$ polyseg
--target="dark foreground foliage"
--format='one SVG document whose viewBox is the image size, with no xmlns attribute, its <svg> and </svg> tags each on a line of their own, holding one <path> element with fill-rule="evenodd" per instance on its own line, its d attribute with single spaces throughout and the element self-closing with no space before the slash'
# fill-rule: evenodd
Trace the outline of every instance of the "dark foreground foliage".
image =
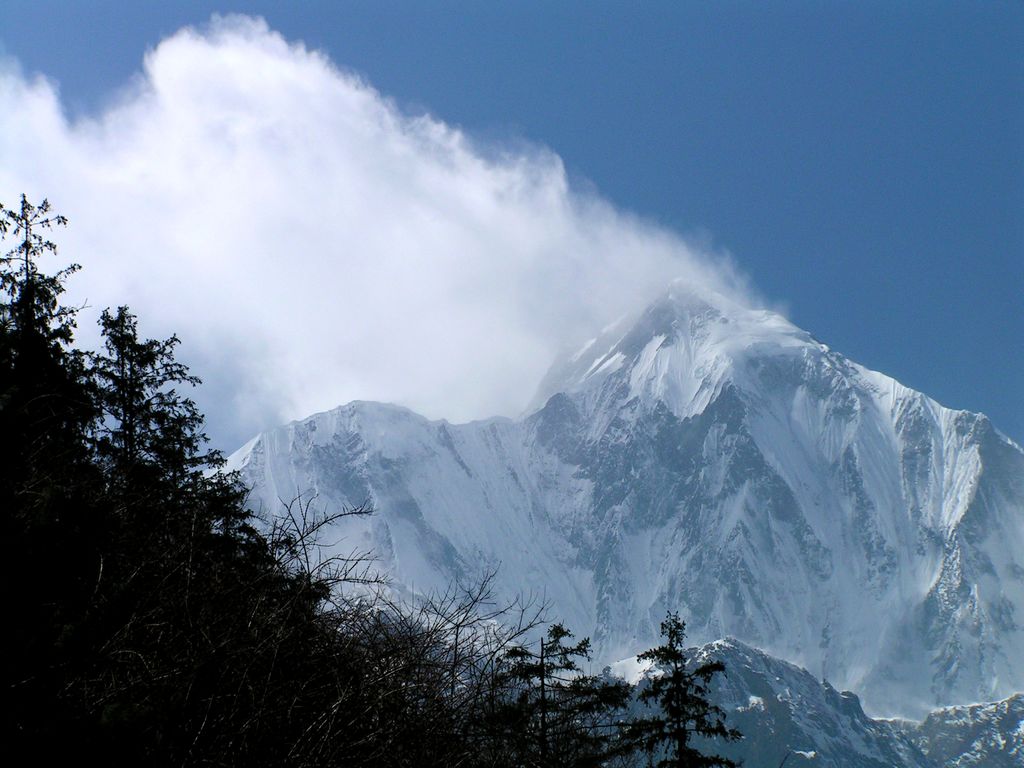
<svg viewBox="0 0 1024 768">
<path fill-rule="evenodd" d="M 660 755 L 656 768 L 671 768 L 675 766 L 720 766 L 724 768 L 736 768 L 737 763 L 724 757 L 704 755 L 691 744 L 693 736 L 734 740 L 741 738 L 739 732 L 726 726 L 724 711 L 709 700 L 711 681 L 714 675 L 726 671 L 721 661 L 709 661 L 693 666 L 686 657 L 684 644 L 685 626 L 677 614 L 670 612 L 661 625 L 661 633 L 665 640 L 663 644 L 638 655 L 638 661 L 651 663 L 662 674 L 650 678 L 638 695 L 639 701 L 648 706 L 657 704 L 658 715 L 635 719 L 629 726 L 631 739 L 651 756 Z"/>
<path fill-rule="evenodd" d="M 599 766 L 629 759 L 641 743 L 622 722 L 630 692 L 624 684 L 583 674 L 576 663 L 590 655 L 587 641 L 568 646 L 571 633 L 555 624 L 536 653 L 526 641 L 540 617 L 529 605 L 493 605 L 488 581 L 406 606 L 391 601 L 361 557 L 321 557 L 316 534 L 340 516 L 369 514 L 367 507 L 326 513 L 299 497 L 269 523 L 254 518 L 237 477 L 222 472 L 223 457 L 206 449 L 202 417 L 182 389 L 199 383 L 173 356 L 178 339 L 141 340 L 135 316 L 125 307 L 102 313 L 103 349 L 87 354 L 72 347 L 76 311 L 61 304 L 64 281 L 77 267 L 47 275 L 38 263 L 57 249 L 45 236 L 64 219 L 22 198 L 19 209 L 0 208 L 0 235 L 17 245 L 0 260 L 0 487 L 8 645 L 3 667 L 3 744 L 11 764 L 98 761 L 108 765 L 205 766 Z"/>
</svg>

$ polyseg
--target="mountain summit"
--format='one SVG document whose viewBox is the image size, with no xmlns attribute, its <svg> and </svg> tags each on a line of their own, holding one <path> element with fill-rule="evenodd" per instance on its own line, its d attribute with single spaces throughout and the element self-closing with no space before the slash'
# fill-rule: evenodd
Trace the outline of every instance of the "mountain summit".
<svg viewBox="0 0 1024 768">
<path fill-rule="evenodd" d="M 873 714 L 919 716 L 937 706 L 1001 698 L 1024 688 L 1024 452 L 981 415 L 953 410 L 837 354 L 776 313 L 746 309 L 719 295 L 698 295 L 677 282 L 634 321 L 617 323 L 551 369 L 532 410 L 520 420 L 492 419 L 457 425 L 428 420 L 397 406 L 358 402 L 269 431 L 250 442 L 230 459 L 269 511 L 302 491 L 328 506 L 373 502 L 377 515 L 343 522 L 338 550 L 372 549 L 400 587 L 422 593 L 497 567 L 502 590 L 542 595 L 573 631 L 593 638 L 599 664 L 629 656 L 653 643 L 666 609 L 679 609 L 695 643 L 730 635 L 861 694 Z"/>
</svg>

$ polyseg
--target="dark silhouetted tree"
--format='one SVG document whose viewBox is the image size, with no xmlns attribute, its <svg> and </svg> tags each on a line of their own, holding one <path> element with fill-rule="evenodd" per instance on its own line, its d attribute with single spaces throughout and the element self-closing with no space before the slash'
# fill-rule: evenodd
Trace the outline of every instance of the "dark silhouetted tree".
<svg viewBox="0 0 1024 768">
<path fill-rule="evenodd" d="M 5 744 L 17 755 L 17 745 L 36 736 L 31 724 L 74 722 L 73 708 L 59 695 L 81 662 L 84 639 L 81 631 L 100 566 L 98 549 L 105 530 L 94 503 L 98 474 L 89 459 L 84 439 L 95 414 L 91 385 L 85 373 L 84 355 L 71 347 L 76 312 L 59 304 L 66 278 L 78 269 L 75 265 L 48 275 L 39 262 L 56 253 L 56 245 L 43 235 L 66 220 L 52 211 L 46 200 L 36 207 L 23 196 L 17 209 L 0 206 L 0 238 L 14 240 L 15 247 L 0 257 L 0 527 L 5 548 L 2 574 L 7 622 L 2 701 L 5 717 Z"/>
<path fill-rule="evenodd" d="M 509 650 L 502 673 L 506 689 L 499 692 L 503 697 L 493 713 L 496 722 L 505 729 L 504 744 L 514 746 L 518 763 L 523 765 L 572 767 L 601 766 L 630 750 L 632 746 L 622 738 L 623 713 L 631 695 L 631 688 L 619 679 L 583 673 L 578 663 L 590 659 L 590 638 L 571 644 L 573 634 L 562 625 L 557 623 L 550 626 L 536 651 L 521 645 Z"/>
<path fill-rule="evenodd" d="M 737 766 L 734 761 L 715 755 L 705 755 L 691 745 L 693 735 L 734 740 L 741 738 L 739 732 L 725 726 L 725 712 L 709 700 L 709 686 L 713 676 L 726 670 L 721 661 L 711 661 L 692 666 L 686 656 L 684 646 L 685 626 L 677 614 L 670 612 L 661 624 L 661 635 L 666 639 L 663 644 L 638 655 L 638 662 L 651 662 L 653 672 L 638 695 L 639 700 L 649 707 L 652 703 L 660 709 L 660 714 L 635 720 L 631 726 L 631 735 L 649 755 L 662 755 L 656 764 L 660 768 L 696 766 Z"/>
</svg>

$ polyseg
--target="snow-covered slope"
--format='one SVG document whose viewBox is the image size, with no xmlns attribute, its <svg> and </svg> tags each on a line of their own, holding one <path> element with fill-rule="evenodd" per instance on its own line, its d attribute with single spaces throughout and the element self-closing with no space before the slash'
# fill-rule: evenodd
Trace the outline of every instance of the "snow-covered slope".
<svg viewBox="0 0 1024 768">
<path fill-rule="evenodd" d="M 905 730 L 887 721 L 870 719 L 864 712 L 857 696 L 847 691 L 839 692 L 828 682 L 818 680 L 805 670 L 770 656 L 735 640 L 727 639 L 706 645 L 690 653 L 698 662 L 711 659 L 724 662 L 726 671 L 712 679 L 711 699 L 724 711 L 727 725 L 742 733 L 742 739 L 734 742 L 696 738 L 695 745 L 702 753 L 723 755 L 749 768 L 777 768 L 782 763 L 791 768 L 816 766 L 820 768 L 938 768 L 943 765 L 928 758 L 916 741 L 915 723 L 905 723 Z M 643 714 L 644 706 L 633 704 L 635 714 Z"/>
<path fill-rule="evenodd" d="M 741 732 L 743 739 L 733 742 L 696 738 L 695 745 L 703 754 L 717 754 L 733 759 L 747 768 L 776 768 L 783 762 L 790 767 L 853 768 L 1016 768 L 1024 764 L 1024 696 L 1019 694 L 1000 702 L 939 709 L 928 715 L 923 722 L 873 719 L 866 715 L 856 694 L 837 690 L 827 681 L 820 681 L 804 670 L 730 638 L 689 650 L 688 656 L 698 663 L 709 660 L 724 662 L 726 672 L 713 677 L 710 697 L 725 713 L 728 726 Z M 629 660 L 612 666 L 612 671 L 644 685 L 644 672 Z M 634 700 L 632 714 L 643 715 L 646 708 Z"/>
<path fill-rule="evenodd" d="M 1024 764 L 1024 695 L 1018 694 L 999 702 L 945 708 L 933 712 L 921 724 L 907 724 L 905 732 L 933 762 L 945 768 L 1019 768 Z"/>
<path fill-rule="evenodd" d="M 231 457 L 268 511 L 304 491 L 330 507 L 371 501 L 378 513 L 370 519 L 348 520 L 338 531 L 338 550 L 373 549 L 399 585 L 422 593 L 500 566 L 498 582 L 505 591 L 539 594 L 576 634 L 592 636 L 599 661 L 621 659 L 653 644 L 667 608 L 681 611 L 691 640 L 704 643 L 729 634 L 860 694 L 871 713 L 920 717 L 936 706 L 1002 698 L 1024 687 L 1024 453 L 979 414 L 951 410 L 883 375 L 857 366 L 774 313 L 748 310 L 718 296 L 696 296 L 677 284 L 636 319 L 611 328 L 550 371 L 534 409 L 520 420 L 494 419 L 459 425 L 430 421 L 396 406 L 358 402 L 264 433 Z"/>
</svg>

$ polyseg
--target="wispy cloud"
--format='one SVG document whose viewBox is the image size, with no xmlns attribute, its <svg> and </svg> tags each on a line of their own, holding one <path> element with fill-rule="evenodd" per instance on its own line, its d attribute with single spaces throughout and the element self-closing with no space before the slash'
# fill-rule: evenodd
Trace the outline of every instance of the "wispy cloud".
<svg viewBox="0 0 1024 768">
<path fill-rule="evenodd" d="M 72 222 L 60 236 L 63 257 L 86 267 L 71 283 L 71 298 L 90 303 L 80 324 L 85 342 L 95 341 L 92 320 L 103 306 L 128 303 L 140 314 L 144 331 L 152 337 L 176 332 L 184 339 L 183 354 L 207 383 L 200 398 L 218 443 L 229 449 L 265 425 L 361 398 L 402 403 L 432 416 L 456 420 L 518 412 L 558 350 L 633 308 L 678 276 L 720 291 L 735 291 L 739 282 L 725 261 L 703 256 L 677 235 L 618 210 L 595 195 L 572 189 L 558 155 L 539 147 L 481 147 L 463 132 L 429 115 L 407 115 L 360 78 L 340 70 L 324 55 L 283 39 L 258 19 L 232 17 L 176 33 L 147 54 L 141 74 L 99 115 L 68 122 L 55 84 L 6 62 L 0 71 L 0 200 L 11 206 L 23 190 L 34 199 L 46 195 Z"/>
</svg>

